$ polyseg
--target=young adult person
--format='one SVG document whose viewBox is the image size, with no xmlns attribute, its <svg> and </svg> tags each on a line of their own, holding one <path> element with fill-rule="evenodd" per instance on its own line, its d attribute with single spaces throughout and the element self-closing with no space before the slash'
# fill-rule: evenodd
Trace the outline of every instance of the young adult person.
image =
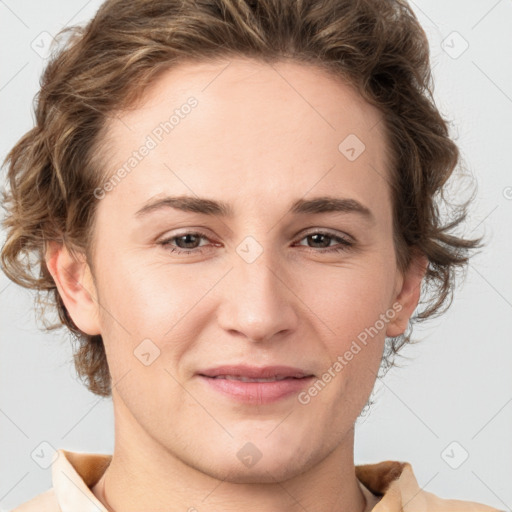
<svg viewBox="0 0 512 512">
<path fill-rule="evenodd" d="M 16 512 L 105 510 L 117 512 L 187 510 L 215 512 L 237 510 L 330 512 L 495 510 L 483 504 L 441 498 L 419 488 L 410 463 L 394 461 L 354 466 L 354 426 L 372 391 L 379 369 L 391 365 L 392 356 L 409 340 L 408 326 L 421 299 L 424 307 L 415 319 L 426 319 L 448 302 L 456 269 L 464 266 L 477 243 L 452 234 L 463 215 L 446 227 L 439 213 L 439 194 L 458 161 L 458 151 L 431 97 L 427 39 L 405 1 L 369 0 L 237 0 L 185 1 L 107 0 L 84 30 L 76 30 L 46 69 L 36 109 L 36 126 L 17 143 L 8 156 L 7 237 L 1 256 L 7 275 L 19 284 L 51 293 L 62 322 L 81 341 L 75 357 L 77 371 L 93 394 L 112 396 L 115 418 L 115 447 L 113 455 L 59 451 L 52 468 L 53 487 L 17 508 Z M 36 277 L 19 256 L 29 253 L 37 255 L 41 274 Z"/>
</svg>

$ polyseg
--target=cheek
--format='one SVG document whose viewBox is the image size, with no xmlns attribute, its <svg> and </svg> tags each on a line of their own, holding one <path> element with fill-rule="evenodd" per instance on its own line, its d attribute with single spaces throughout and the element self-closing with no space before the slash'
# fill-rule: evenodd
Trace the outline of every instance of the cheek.
<svg viewBox="0 0 512 512">
<path fill-rule="evenodd" d="M 365 279 L 359 274 L 359 279 L 355 279 L 355 273 L 349 278 L 334 280 L 329 290 L 332 301 L 325 295 L 314 308 L 321 312 L 322 321 L 330 328 L 324 331 L 324 350 L 328 353 L 329 365 L 325 370 L 324 379 L 331 379 L 337 383 L 332 387 L 331 398 L 338 403 L 343 403 L 346 408 L 353 407 L 359 411 L 363 406 L 374 385 L 383 354 L 387 324 L 395 314 L 389 303 L 389 280 L 384 272 L 376 273 L 368 272 Z"/>
<path fill-rule="evenodd" d="M 391 307 L 390 300 L 393 294 L 394 280 L 394 271 L 386 263 L 386 258 L 376 257 L 338 267 L 316 267 L 300 280 L 301 289 L 297 290 L 298 294 L 304 301 L 311 311 L 324 321 L 331 334 L 338 334 L 344 341 L 349 337 L 355 337 L 364 329 L 371 326 Z"/>
<path fill-rule="evenodd" d="M 134 355 L 150 352 L 150 358 L 156 357 L 155 362 L 150 364 L 153 369 L 180 359 L 184 353 L 193 346 L 206 322 L 211 321 L 214 311 L 208 306 L 205 299 L 225 272 L 221 268 L 204 265 L 178 265 L 147 263 L 131 257 L 112 254 L 108 268 L 104 268 L 99 286 L 101 308 L 100 312 L 105 343 L 113 376 L 121 377 L 128 369 L 145 372 L 140 377 L 147 379 L 149 368 L 142 368 L 140 362 Z"/>
<path fill-rule="evenodd" d="M 370 392 L 380 365 L 384 347 L 386 328 L 396 314 L 390 302 L 394 286 L 393 269 L 386 264 L 386 258 L 379 258 L 372 259 L 371 264 L 331 270 L 330 274 L 321 280 L 319 275 L 308 275 L 308 282 L 322 282 L 326 284 L 314 294 L 310 294 L 307 305 L 317 314 L 321 321 L 316 324 L 323 334 L 323 343 L 330 362 L 326 371 L 336 376 L 337 386 L 333 386 L 333 393 L 339 394 L 339 400 L 345 400 L 347 396 L 361 396 L 366 400 L 365 393 Z"/>
</svg>

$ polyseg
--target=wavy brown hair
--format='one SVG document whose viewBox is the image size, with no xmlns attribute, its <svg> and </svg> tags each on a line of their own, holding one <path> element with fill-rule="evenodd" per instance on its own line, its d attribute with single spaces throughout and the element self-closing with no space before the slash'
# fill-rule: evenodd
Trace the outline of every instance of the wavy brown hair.
<svg viewBox="0 0 512 512">
<path fill-rule="evenodd" d="M 45 328 L 67 327 L 79 343 L 74 353 L 76 371 L 91 392 L 103 396 L 111 395 L 111 381 L 102 338 L 81 333 L 68 314 L 44 260 L 48 241 L 56 239 L 73 251 L 85 254 L 92 266 L 90 243 L 97 201 L 92 191 L 106 180 L 100 160 L 94 158 L 107 119 L 135 102 L 160 73 L 181 63 L 224 58 L 247 57 L 270 63 L 286 59 L 314 65 L 354 86 L 362 97 L 382 112 L 392 157 L 389 172 L 393 203 L 394 241 L 399 269 L 408 268 L 414 247 L 426 255 L 429 263 L 423 284 L 420 306 L 411 321 L 421 321 L 438 314 L 451 304 L 455 273 L 466 266 L 470 250 L 480 246 L 480 240 L 462 238 L 452 231 L 464 220 L 470 199 L 456 207 L 448 203 L 443 194 L 445 184 L 459 161 L 459 152 L 434 101 L 428 41 L 414 13 L 404 0 L 107 0 L 87 26 L 67 29 L 60 34 L 61 47 L 55 52 L 45 70 L 35 104 L 36 124 L 14 146 L 3 163 L 8 165 L 7 185 L 4 197 L 6 240 L 1 256 L 4 272 L 15 283 L 48 295 L 47 305 L 55 307 L 60 321 Z M 393 367 L 393 357 L 404 344 L 412 341 L 410 332 L 387 340 L 382 368 Z M 443 222 L 440 208 L 451 207 L 449 219 Z"/>
</svg>

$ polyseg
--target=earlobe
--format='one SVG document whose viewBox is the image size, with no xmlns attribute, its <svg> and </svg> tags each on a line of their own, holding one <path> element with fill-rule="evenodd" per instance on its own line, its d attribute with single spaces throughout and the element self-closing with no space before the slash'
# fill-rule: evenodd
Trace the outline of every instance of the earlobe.
<svg viewBox="0 0 512 512">
<path fill-rule="evenodd" d="M 54 280 L 60 295 L 69 314 L 78 328 L 85 333 L 91 335 L 100 334 L 99 323 L 99 308 L 95 286 L 90 269 L 85 257 L 81 255 L 76 256 L 63 244 L 51 241 L 47 246 L 45 259 L 47 267 Z"/>
<path fill-rule="evenodd" d="M 408 326 L 409 320 L 418 304 L 420 298 L 421 286 L 424 277 L 428 267 L 428 258 L 423 254 L 416 251 L 407 269 L 401 277 L 401 284 L 393 302 L 400 303 L 400 310 L 394 319 L 388 325 L 386 331 L 386 336 L 391 337 L 395 337 L 404 333 Z"/>
</svg>

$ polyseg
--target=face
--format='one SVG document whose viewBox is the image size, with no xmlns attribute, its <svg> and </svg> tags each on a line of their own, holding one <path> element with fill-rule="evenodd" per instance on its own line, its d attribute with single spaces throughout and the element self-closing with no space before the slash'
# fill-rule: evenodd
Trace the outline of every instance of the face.
<svg viewBox="0 0 512 512">
<path fill-rule="evenodd" d="M 67 304 L 76 322 L 85 332 L 102 334 L 112 377 L 117 435 L 129 431 L 155 454 L 166 453 L 206 473 L 235 481 L 271 481 L 302 472 L 349 442 L 354 424 L 371 393 L 382 356 L 385 337 L 401 334 L 417 299 L 418 280 L 398 271 L 392 233 L 392 210 L 386 140 L 380 112 L 365 102 L 350 87 L 309 66 L 290 62 L 271 65 L 243 59 L 182 65 L 161 76 L 135 108 L 119 113 L 108 125 L 101 153 L 106 170 L 103 187 L 95 192 L 99 200 L 94 231 L 94 282 L 83 279 L 95 300 L 80 298 Z M 261 383 L 216 379 L 199 375 L 223 365 L 244 365 L 259 368 L 278 365 L 295 368 L 310 378 Z M 254 465 L 239 463 L 246 455 L 261 459 Z"/>
</svg>

